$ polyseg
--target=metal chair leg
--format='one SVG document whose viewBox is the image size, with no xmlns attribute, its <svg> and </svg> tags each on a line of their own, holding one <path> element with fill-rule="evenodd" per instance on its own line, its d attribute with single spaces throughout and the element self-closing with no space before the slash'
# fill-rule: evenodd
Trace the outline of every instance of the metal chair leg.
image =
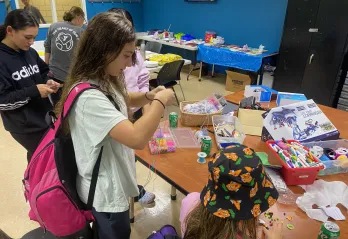
<svg viewBox="0 0 348 239">
<path fill-rule="evenodd" d="M 180 105 L 179 101 L 177 97 L 177 96 L 176 92 L 173 86 L 172 89 L 174 92 L 175 96 L 178 106 Z"/>
<path fill-rule="evenodd" d="M 183 89 L 180 83 L 180 81 L 178 81 L 178 83 L 181 89 L 184 101 L 186 101 Z"/>
</svg>

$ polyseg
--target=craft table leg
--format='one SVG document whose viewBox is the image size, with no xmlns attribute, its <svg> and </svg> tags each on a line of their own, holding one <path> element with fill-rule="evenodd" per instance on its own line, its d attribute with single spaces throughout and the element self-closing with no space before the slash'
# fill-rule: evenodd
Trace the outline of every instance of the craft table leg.
<svg viewBox="0 0 348 239">
<path fill-rule="evenodd" d="M 129 199 L 129 207 L 130 219 L 130 223 L 134 223 L 135 219 L 134 214 L 134 199 L 135 198 L 131 197 Z"/>
<path fill-rule="evenodd" d="M 212 66 L 212 72 L 211 77 L 214 77 L 215 65 L 214 63 Z"/>
<path fill-rule="evenodd" d="M 263 83 L 263 79 L 264 69 L 264 65 L 262 62 L 261 67 L 259 72 L 260 76 L 259 80 L 258 85 L 262 85 Z"/>
<path fill-rule="evenodd" d="M 171 186 L 171 200 L 176 200 L 176 196 L 177 196 L 176 192 L 176 188 L 173 186 Z"/>
<path fill-rule="evenodd" d="M 197 67 L 196 69 L 193 65 L 193 67 L 190 71 L 187 77 L 187 81 L 188 81 L 190 76 L 193 71 L 197 70 Z"/>
<path fill-rule="evenodd" d="M 201 81 L 202 73 L 203 62 L 200 62 L 200 68 L 199 77 L 199 81 Z"/>
</svg>

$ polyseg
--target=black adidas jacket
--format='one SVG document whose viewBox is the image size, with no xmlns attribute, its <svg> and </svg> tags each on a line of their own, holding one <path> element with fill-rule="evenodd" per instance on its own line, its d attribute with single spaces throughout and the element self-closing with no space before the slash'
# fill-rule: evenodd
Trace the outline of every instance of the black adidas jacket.
<svg viewBox="0 0 348 239">
<path fill-rule="evenodd" d="M 48 128 L 45 118 L 47 112 L 52 110 L 52 106 L 48 98 L 41 98 L 36 85 L 39 84 L 45 84 L 48 79 L 47 74 L 49 70 L 47 64 L 43 61 L 35 50 L 31 48 L 27 51 L 16 51 L 2 43 L 0 43 L 0 109 L 1 115 L 5 129 L 10 132 L 23 134 L 41 131 Z"/>
</svg>

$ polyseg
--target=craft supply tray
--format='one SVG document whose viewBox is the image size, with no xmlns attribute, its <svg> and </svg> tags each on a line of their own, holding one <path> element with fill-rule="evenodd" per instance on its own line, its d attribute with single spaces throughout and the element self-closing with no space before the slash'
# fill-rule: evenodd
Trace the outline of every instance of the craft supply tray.
<svg viewBox="0 0 348 239">
<path fill-rule="evenodd" d="M 324 166 L 315 167 L 293 168 L 289 167 L 280 157 L 276 151 L 274 151 L 271 145 L 276 143 L 275 141 L 271 140 L 270 140 L 266 142 L 267 147 L 268 147 L 272 154 L 274 156 L 278 159 L 282 166 L 281 170 L 280 170 L 283 178 L 286 184 L 290 186 L 291 185 L 308 185 L 313 184 L 319 172 L 323 167 Z M 286 140 L 290 143 L 292 142 L 296 142 L 300 143 L 299 141 L 293 140 Z M 316 158 L 314 156 L 314 161 L 317 162 L 321 162 Z"/>
<path fill-rule="evenodd" d="M 215 137 L 218 148 L 221 149 L 227 147 L 228 145 L 235 144 L 242 144 L 246 136 L 240 123 L 237 117 L 233 116 L 215 115 L 212 118 L 212 122 L 213 124 Z M 237 132 L 239 132 L 239 136 L 235 137 L 222 137 L 218 135 L 217 128 L 223 124 L 228 124 L 232 125 Z"/>
<path fill-rule="evenodd" d="M 321 170 L 318 175 L 328 175 L 342 173 L 348 173 L 348 159 L 344 160 L 338 160 L 322 161 L 325 167 L 325 169 Z M 308 148 L 312 148 L 314 146 L 319 146 L 323 148 L 330 148 L 334 150 L 335 150 L 339 148 L 347 148 L 348 150 L 348 140 L 341 139 L 341 140 L 320 141 L 315 142 L 303 143 L 301 144 L 304 146 Z"/>
</svg>

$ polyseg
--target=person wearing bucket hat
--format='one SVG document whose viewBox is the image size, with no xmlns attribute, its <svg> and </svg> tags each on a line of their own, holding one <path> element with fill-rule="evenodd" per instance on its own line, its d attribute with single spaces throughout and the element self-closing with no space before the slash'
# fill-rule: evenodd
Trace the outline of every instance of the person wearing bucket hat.
<svg viewBox="0 0 348 239">
<path fill-rule="evenodd" d="M 256 239 L 258 220 L 259 216 L 275 204 L 278 197 L 278 193 L 269 177 L 266 173 L 260 159 L 253 150 L 243 145 L 231 146 L 216 154 L 208 164 L 209 175 L 207 184 L 203 189 L 201 193 L 190 193 L 182 202 L 182 206 L 180 214 L 180 219 L 182 227 L 182 234 L 184 239 L 199 238 L 241 238 Z M 265 231 L 266 239 L 270 239 L 281 238 L 281 231 L 282 227 L 276 223 L 269 231 Z"/>
</svg>

